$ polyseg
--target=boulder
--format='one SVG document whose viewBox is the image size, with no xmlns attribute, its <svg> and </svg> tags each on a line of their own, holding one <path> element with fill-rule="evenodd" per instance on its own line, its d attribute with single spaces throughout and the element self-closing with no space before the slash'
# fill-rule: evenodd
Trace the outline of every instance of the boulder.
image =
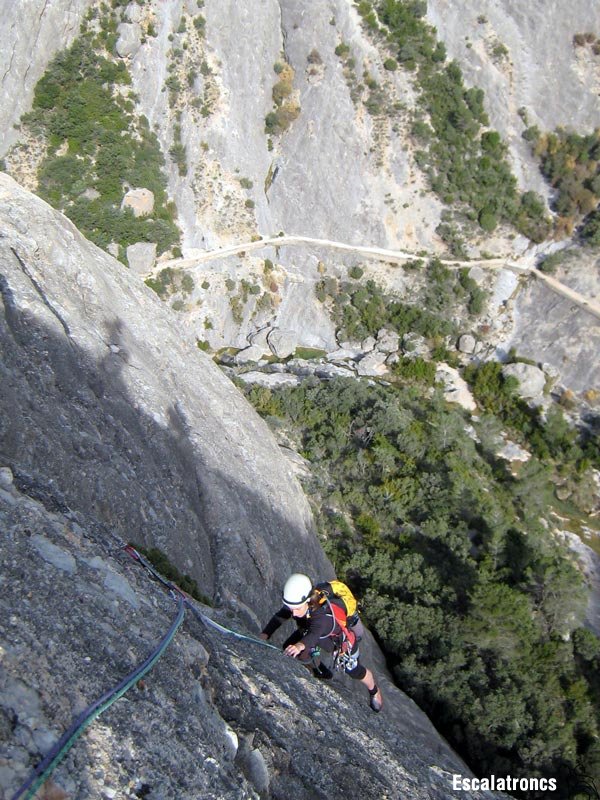
<svg viewBox="0 0 600 800">
<path fill-rule="evenodd" d="M 402 339 L 402 352 L 408 357 L 413 357 L 420 356 L 425 357 L 429 355 L 430 349 L 426 339 L 422 336 L 413 332 L 411 332 L 404 335 Z"/>
<path fill-rule="evenodd" d="M 399 348 L 400 337 L 397 332 L 386 329 L 381 329 L 377 335 L 377 344 L 376 346 L 379 351 L 387 353 L 396 353 Z"/>
<path fill-rule="evenodd" d="M 272 330 L 267 337 L 267 341 L 272 353 L 279 359 L 283 359 L 293 355 L 298 345 L 298 337 L 295 331 L 287 330 L 282 330 L 277 328 Z"/>
<path fill-rule="evenodd" d="M 515 377 L 519 382 L 519 393 L 522 398 L 534 398 L 540 395 L 543 391 L 546 381 L 546 377 L 543 371 L 536 366 L 519 362 L 519 363 L 505 365 L 502 370 L 503 377 Z"/>
<path fill-rule="evenodd" d="M 504 434 L 499 440 L 498 444 L 499 446 L 496 452 L 497 456 L 509 462 L 519 461 L 520 462 L 527 462 L 531 457 L 530 453 L 512 440 L 507 439 Z"/>
<path fill-rule="evenodd" d="M 345 366 L 337 365 L 331 363 L 327 364 L 319 364 L 315 366 L 314 373 L 318 378 L 328 380 L 338 377 L 354 377 L 356 373 L 352 368 Z"/>
<path fill-rule="evenodd" d="M 298 386 L 301 380 L 298 376 L 285 373 L 266 373 L 259 371 L 253 371 L 251 372 L 241 373 L 237 375 L 238 379 L 247 384 L 259 385 L 269 388 L 274 388 L 294 386 Z"/>
<path fill-rule="evenodd" d="M 124 17 L 131 23 L 140 23 L 142 19 L 142 8 L 136 2 L 132 2 L 126 7 Z"/>
<path fill-rule="evenodd" d="M 460 336 L 457 345 L 457 349 L 461 352 L 467 354 L 473 354 L 476 352 L 477 342 L 476 338 L 470 334 L 464 334 Z"/>
<path fill-rule="evenodd" d="M 141 217 L 151 215 L 154 209 L 154 196 L 153 192 L 145 188 L 135 188 L 129 190 L 125 195 L 122 202 L 121 207 L 123 209 L 128 207 L 132 209 L 135 217 Z"/>
<path fill-rule="evenodd" d="M 457 370 L 444 363 L 440 363 L 436 370 L 436 381 L 444 385 L 444 397 L 449 402 L 454 402 L 471 412 L 476 410 L 477 406 L 468 385 Z"/>
<path fill-rule="evenodd" d="M 130 23 L 121 23 L 118 27 L 117 31 L 119 35 L 115 48 L 117 55 L 122 58 L 131 57 L 135 56 L 141 46 L 141 41 L 142 33 L 141 26 L 136 22 Z"/>
<path fill-rule="evenodd" d="M 126 251 L 128 264 L 131 270 L 136 273 L 141 275 L 145 275 L 149 273 L 155 265 L 156 261 L 156 251 L 157 247 L 156 243 L 139 242 L 132 245 L 128 246 Z"/>
<path fill-rule="evenodd" d="M 548 379 L 555 383 L 560 380 L 561 375 L 559 369 L 555 365 L 548 363 L 542 363 L 541 368 L 545 374 Z"/>
<path fill-rule="evenodd" d="M 249 363 L 255 363 L 261 360 L 264 352 L 262 347 L 256 345 L 252 345 L 241 350 L 233 357 L 234 364 L 239 365 Z"/>
<path fill-rule="evenodd" d="M 268 352 L 270 348 L 269 347 L 267 339 L 271 329 L 270 327 L 265 327 L 248 334 L 248 340 L 251 345 L 258 346 L 262 348 L 263 352 Z"/>
<path fill-rule="evenodd" d="M 327 360 L 335 362 L 351 360 L 355 360 L 361 356 L 363 352 L 359 349 L 341 347 L 333 351 L 332 351 L 327 354 Z"/>
<path fill-rule="evenodd" d="M 367 354 L 358 362 L 356 370 L 359 376 L 372 377 L 378 377 L 384 375 L 389 371 L 385 363 L 387 357 L 387 353 L 373 352 Z"/>
<path fill-rule="evenodd" d="M 315 364 L 305 359 L 294 358 L 287 362 L 286 365 L 287 371 L 293 374 L 301 376 L 306 376 L 314 374 L 315 370 Z"/>
<path fill-rule="evenodd" d="M 368 352 L 373 350 L 377 344 L 375 337 L 369 336 L 361 342 L 361 347 L 362 351 Z"/>
<path fill-rule="evenodd" d="M 102 195 L 95 189 L 90 187 L 86 189 L 81 193 L 80 197 L 92 201 L 98 199 Z"/>
</svg>

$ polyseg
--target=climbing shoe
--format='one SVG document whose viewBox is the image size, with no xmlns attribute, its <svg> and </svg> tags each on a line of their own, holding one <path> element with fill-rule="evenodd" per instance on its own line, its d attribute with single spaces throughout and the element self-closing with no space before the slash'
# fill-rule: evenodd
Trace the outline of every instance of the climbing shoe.
<svg viewBox="0 0 600 800">
<path fill-rule="evenodd" d="M 376 685 L 369 691 L 370 699 L 370 707 L 373 711 L 377 712 L 381 711 L 383 703 L 382 696 L 381 692 Z"/>
<path fill-rule="evenodd" d="M 332 671 L 328 667 L 321 663 L 318 667 L 313 667 L 313 675 L 317 678 L 324 680 L 328 680 L 332 679 L 333 675 Z"/>
</svg>

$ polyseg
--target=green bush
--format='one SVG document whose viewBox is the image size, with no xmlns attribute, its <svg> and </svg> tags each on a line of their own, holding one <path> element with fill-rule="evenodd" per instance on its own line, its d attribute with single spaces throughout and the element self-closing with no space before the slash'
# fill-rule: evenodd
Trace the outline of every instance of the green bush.
<svg viewBox="0 0 600 800">
<path fill-rule="evenodd" d="M 350 51 L 350 46 L 346 43 L 342 42 L 337 45 L 334 52 L 337 57 L 343 58 L 348 55 Z"/>
<path fill-rule="evenodd" d="M 581 234 L 584 243 L 594 247 L 600 246 L 600 212 L 596 211 L 587 217 L 582 228 Z"/>
<path fill-rule="evenodd" d="M 494 212 L 489 209 L 485 208 L 479 213 L 479 223 L 482 229 L 487 232 L 491 232 L 497 227 L 498 221 L 496 216 Z"/>
<path fill-rule="evenodd" d="M 436 364 L 431 361 L 426 361 L 420 357 L 412 358 L 403 357 L 398 363 L 393 366 L 393 373 L 402 380 L 423 383 L 429 386 L 433 386 L 435 382 L 436 368 Z"/>
<path fill-rule="evenodd" d="M 188 575 L 182 574 L 170 561 L 164 552 L 157 548 L 146 548 L 136 544 L 132 544 L 133 547 L 146 558 L 163 577 L 177 585 L 181 589 L 195 599 L 205 605 L 211 606 L 213 605 L 210 599 L 200 591 L 195 580 Z"/>
<path fill-rule="evenodd" d="M 193 277 L 189 273 L 185 273 L 181 280 L 181 288 L 184 294 L 191 294 L 195 287 L 195 283 Z"/>
<path fill-rule="evenodd" d="M 43 133 L 49 142 L 48 151 L 39 168 L 38 177 L 40 195 L 68 216 L 87 238 L 104 248 L 115 241 L 123 248 L 138 241 L 155 241 L 160 254 L 179 242 L 179 232 L 174 221 L 174 207 L 169 205 L 166 192 L 166 180 L 162 171 L 164 163 L 159 144 L 144 118 L 135 119 L 130 112 L 131 104 L 112 88 L 131 83 L 123 61 L 114 62 L 96 52 L 87 37 L 79 37 L 71 47 L 56 56 L 34 89 L 33 111 L 22 119 L 23 124 Z M 154 217 L 136 219 L 129 209 L 119 209 L 126 186 L 145 186 L 155 194 Z M 92 200 L 83 196 L 85 189 L 94 189 L 101 197 Z M 68 151 L 60 156 L 55 152 L 65 143 Z"/>
</svg>

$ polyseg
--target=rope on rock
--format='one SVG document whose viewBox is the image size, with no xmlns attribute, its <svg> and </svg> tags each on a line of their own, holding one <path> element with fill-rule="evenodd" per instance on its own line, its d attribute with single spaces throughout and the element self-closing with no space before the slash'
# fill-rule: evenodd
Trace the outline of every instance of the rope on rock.
<svg viewBox="0 0 600 800">
<path fill-rule="evenodd" d="M 78 716 L 69 728 L 55 744 L 13 796 L 10 800 L 30 800 L 49 777 L 87 727 L 99 716 L 121 697 L 151 669 L 166 650 L 184 619 L 185 609 L 189 608 L 202 623 L 224 634 L 260 645 L 280 652 L 280 648 L 265 641 L 232 630 L 222 625 L 201 612 L 194 605 L 187 594 L 174 584 L 166 579 L 131 545 L 127 545 L 122 548 L 138 562 L 156 579 L 167 588 L 178 604 L 177 614 L 168 631 L 159 644 L 143 663 L 127 676 L 115 687 L 106 692 Z"/>
<path fill-rule="evenodd" d="M 184 619 L 185 609 L 184 597 L 180 595 L 178 599 L 178 607 L 177 614 L 167 633 L 159 644 L 143 663 L 127 676 L 115 687 L 109 690 L 81 713 L 71 726 L 55 744 L 25 782 L 13 796 L 11 800 L 16 800 L 23 796 L 25 800 L 32 798 L 40 787 L 44 783 L 78 738 L 91 723 L 129 690 L 136 683 L 149 672 L 167 648 Z"/>
<path fill-rule="evenodd" d="M 172 592 L 184 598 L 185 604 L 200 621 L 207 626 L 215 629 L 221 633 L 275 650 L 279 653 L 282 652 L 280 648 L 263 640 L 244 634 L 228 628 L 217 622 L 210 617 L 203 613 L 194 605 L 189 596 L 178 587 L 170 581 L 164 578 L 144 556 L 137 551 L 132 545 L 127 545 L 122 548 L 136 561 L 137 561 L 156 579 Z"/>
</svg>

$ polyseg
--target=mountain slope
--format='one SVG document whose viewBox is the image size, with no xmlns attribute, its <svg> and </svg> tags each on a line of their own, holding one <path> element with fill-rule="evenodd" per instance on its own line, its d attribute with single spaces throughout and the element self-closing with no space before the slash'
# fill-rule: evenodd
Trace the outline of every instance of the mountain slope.
<svg viewBox="0 0 600 800">
<path fill-rule="evenodd" d="M 333 573 L 314 535 L 306 501 L 267 428 L 215 366 L 190 343 L 155 296 L 102 251 L 86 242 L 67 220 L 5 176 L 0 176 L 0 214 L 4 228 L 0 257 L 2 385 L 0 517 L 6 568 L 3 572 L 0 719 L 11 757 L 0 766 L 3 784 L 12 792 L 80 710 L 138 665 L 160 641 L 176 613 L 172 599 L 119 549 L 130 539 L 162 547 L 182 572 L 188 572 L 218 607 L 212 613 L 227 625 L 254 634 L 276 605 L 284 576 L 299 569 L 324 577 Z M 234 798 L 263 796 L 342 797 L 359 787 L 362 798 L 446 797 L 452 772 L 469 773 L 419 710 L 388 682 L 378 649 L 366 642 L 365 661 L 374 666 L 386 695 L 386 710 L 378 718 L 368 709 L 365 690 L 339 678 L 330 687 L 308 680 L 299 666 L 258 645 L 231 640 L 204 628 L 189 614 L 183 630 L 150 675 L 90 728 L 54 776 L 68 797 Z"/>
</svg>

